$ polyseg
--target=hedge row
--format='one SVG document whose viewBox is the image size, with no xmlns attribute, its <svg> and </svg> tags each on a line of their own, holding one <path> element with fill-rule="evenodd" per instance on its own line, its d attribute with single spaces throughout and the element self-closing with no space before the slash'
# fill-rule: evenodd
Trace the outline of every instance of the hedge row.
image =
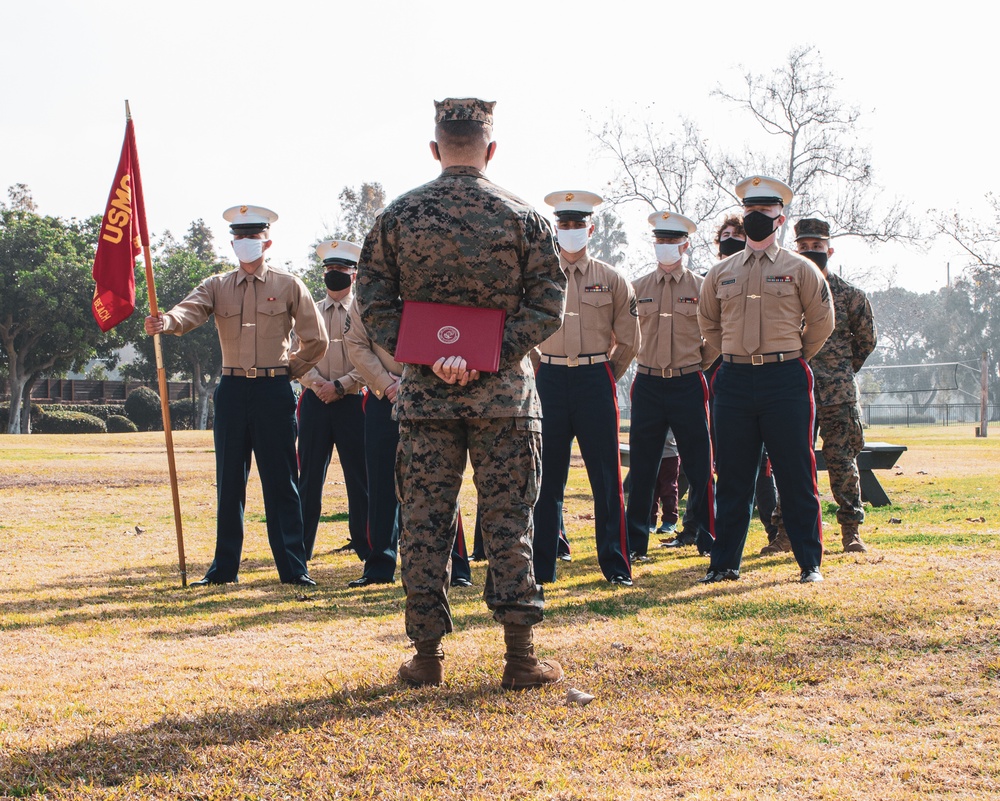
<svg viewBox="0 0 1000 801">
<path fill-rule="evenodd" d="M 33 426 L 34 432 L 42 434 L 79 434 L 106 433 L 108 429 L 105 421 L 96 416 L 81 412 L 54 410 L 46 412 Z"/>
<path fill-rule="evenodd" d="M 32 401 L 31 406 L 31 429 L 37 433 L 54 434 L 110 432 L 115 433 L 126 433 L 138 431 L 163 431 L 159 394 L 147 388 L 141 387 L 131 392 L 124 404 L 63 404 L 42 406 Z M 191 399 L 180 399 L 169 402 L 171 425 L 174 430 L 193 430 L 197 421 L 198 407 Z M 1 402 L 0 407 L 0 432 L 6 432 L 9 420 L 9 402 Z M 214 404 L 209 400 L 208 413 L 208 427 L 211 428 L 214 420 Z"/>
</svg>

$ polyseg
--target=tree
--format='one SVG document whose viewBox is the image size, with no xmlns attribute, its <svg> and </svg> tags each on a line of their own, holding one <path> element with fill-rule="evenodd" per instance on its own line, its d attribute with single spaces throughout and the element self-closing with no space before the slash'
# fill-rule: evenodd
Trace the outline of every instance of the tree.
<svg viewBox="0 0 1000 801">
<path fill-rule="evenodd" d="M 323 276 L 324 268 L 315 253 L 315 248 L 322 240 L 335 239 L 361 244 L 374 224 L 377 214 L 385 205 L 385 193 L 381 184 L 364 182 L 357 190 L 346 185 L 339 194 L 340 208 L 336 225 L 313 244 L 310 255 L 310 265 L 301 277 L 315 299 L 320 299 L 326 292 Z"/>
<path fill-rule="evenodd" d="M 638 125 L 613 121 L 594 134 L 604 151 L 610 152 L 619 164 L 611 198 L 617 202 L 642 201 L 652 208 L 665 208 L 691 217 L 700 226 L 738 204 L 733 189 L 738 178 L 757 172 L 776 176 L 790 185 L 796 197 L 786 211 L 787 216 L 821 215 L 830 221 L 835 237 L 854 236 L 871 243 L 893 241 L 915 242 L 920 236 L 905 205 L 896 199 L 883 208 L 876 202 L 881 192 L 874 182 L 869 148 L 858 141 L 857 126 L 861 111 L 837 98 L 837 79 L 824 69 L 818 52 L 812 47 L 795 47 L 782 65 L 767 75 L 745 73 L 739 90 L 717 87 L 713 95 L 743 111 L 767 136 L 759 142 L 749 143 L 741 153 L 721 150 L 703 135 L 693 121 L 684 120 L 680 132 L 664 132 L 649 122 Z M 698 233 L 703 244 L 715 234 L 708 225 Z"/>
<path fill-rule="evenodd" d="M 167 310 L 180 301 L 202 280 L 217 273 L 227 271 L 230 267 L 216 252 L 212 233 L 201 219 L 194 221 L 180 244 L 167 232 L 157 246 L 154 264 L 158 306 Z M 164 366 L 168 375 L 177 373 L 191 377 L 198 413 L 196 427 L 203 430 L 207 427 L 209 401 L 221 376 L 222 356 L 217 334 L 213 325 L 207 323 L 180 337 L 166 335 L 161 338 Z M 128 374 L 147 379 L 155 377 L 155 359 L 153 338 L 143 335 L 137 339 L 136 348 L 142 358 L 128 367 Z M 145 285 L 144 277 L 140 284 Z"/>
<path fill-rule="evenodd" d="M 30 433 L 29 409 L 31 388 L 41 375 L 77 368 L 96 355 L 114 362 L 113 350 L 122 346 L 135 329 L 134 320 L 129 320 L 107 334 L 102 334 L 92 316 L 91 305 L 94 290 L 92 267 L 100 223 L 99 216 L 83 221 L 62 219 L 40 215 L 26 186 L 19 184 L 9 190 L 10 205 L 0 204 L 0 343 L 7 368 L 11 399 L 8 433 Z"/>
</svg>

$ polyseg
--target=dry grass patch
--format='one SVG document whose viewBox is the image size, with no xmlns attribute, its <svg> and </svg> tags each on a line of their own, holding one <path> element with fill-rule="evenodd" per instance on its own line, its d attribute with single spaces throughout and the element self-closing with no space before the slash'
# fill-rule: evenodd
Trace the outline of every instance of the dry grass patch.
<svg viewBox="0 0 1000 801">
<path fill-rule="evenodd" d="M 239 586 L 180 589 L 161 435 L 0 437 L 2 476 L 38 478 L 0 486 L 3 513 L 0 546 L 0 793 L 7 797 L 244 799 L 275 798 L 500 799 L 824 798 L 863 799 L 990 798 L 999 794 L 1000 560 L 997 544 L 996 440 L 965 440 L 955 428 L 878 433 L 879 437 L 911 446 L 896 471 L 881 475 L 895 506 L 869 513 L 869 555 L 829 554 L 822 585 L 801 586 L 791 559 L 755 556 L 764 534 L 754 525 L 740 583 L 694 586 L 707 562 L 691 552 L 663 553 L 636 568 L 636 588 L 609 588 L 597 568 L 585 471 L 572 469 L 566 515 L 575 558 L 546 591 L 549 609 L 537 636 L 540 652 L 563 661 L 568 680 L 555 688 L 520 695 L 499 691 L 503 637 L 479 599 L 485 567 L 474 564 L 474 589 L 452 591 L 456 631 L 446 642 L 445 687 L 403 691 L 393 679 L 406 650 L 399 585 L 347 590 L 361 568 L 355 557 L 334 551 L 346 540 L 346 500 L 332 468 L 317 558 L 310 568 L 321 587 L 306 595 L 279 584 L 267 547 L 257 479 L 249 490 L 247 551 Z M 214 465 L 210 433 L 177 432 L 190 578 L 198 578 L 211 559 L 214 537 Z M 596 696 L 588 706 L 566 706 L 568 686 Z M 468 481 L 461 501 L 470 518 L 476 502 Z"/>
</svg>

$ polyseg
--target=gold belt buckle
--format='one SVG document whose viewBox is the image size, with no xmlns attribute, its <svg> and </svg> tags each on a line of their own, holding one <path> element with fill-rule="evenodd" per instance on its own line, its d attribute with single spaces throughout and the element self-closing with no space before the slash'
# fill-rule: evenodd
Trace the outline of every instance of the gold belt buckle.
<svg viewBox="0 0 1000 801">
<path fill-rule="evenodd" d="M 764 364 L 764 358 L 762 354 L 752 354 L 751 357 L 751 364 L 758 366 Z"/>
<path fill-rule="evenodd" d="M 580 362 L 579 357 L 567 357 L 566 362 L 566 366 L 571 367 L 575 367 L 579 366 Z"/>
<path fill-rule="evenodd" d="M 664 368 L 661 372 L 661 377 L 669 378 L 673 378 L 673 370 L 670 368 Z"/>
<path fill-rule="evenodd" d="M 257 367 L 253 367 L 245 370 L 245 377 L 253 379 L 257 377 Z"/>
</svg>

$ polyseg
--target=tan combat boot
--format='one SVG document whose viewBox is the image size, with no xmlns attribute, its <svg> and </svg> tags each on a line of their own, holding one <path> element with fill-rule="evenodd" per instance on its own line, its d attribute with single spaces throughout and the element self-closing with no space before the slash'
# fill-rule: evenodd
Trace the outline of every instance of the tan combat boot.
<svg viewBox="0 0 1000 801">
<path fill-rule="evenodd" d="M 563 671 L 559 663 L 553 660 L 539 661 L 534 654 L 532 626 L 526 625 L 504 624 L 506 649 L 505 664 L 501 682 L 502 687 L 509 690 L 534 688 L 560 681 L 563 677 Z"/>
<path fill-rule="evenodd" d="M 440 638 L 431 640 L 417 641 L 413 643 L 417 653 L 399 668 L 398 677 L 403 683 L 415 687 L 440 685 L 443 680 L 443 664 L 444 655 Z"/>
<path fill-rule="evenodd" d="M 841 525 L 842 533 L 842 542 L 845 553 L 865 553 L 868 549 L 861 539 L 859 533 L 857 523 L 844 523 Z"/>
<path fill-rule="evenodd" d="M 778 533 L 773 542 L 761 549 L 760 555 L 771 555 L 781 553 L 792 552 L 792 547 L 787 532 L 782 521 L 777 522 Z"/>
</svg>

